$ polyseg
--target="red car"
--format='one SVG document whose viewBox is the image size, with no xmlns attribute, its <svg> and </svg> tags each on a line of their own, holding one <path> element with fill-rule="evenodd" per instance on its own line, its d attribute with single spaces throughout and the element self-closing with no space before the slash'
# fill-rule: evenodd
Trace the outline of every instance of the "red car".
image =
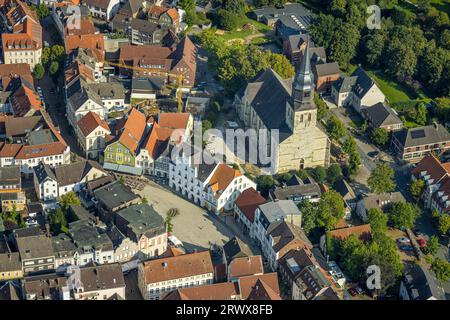
<svg viewBox="0 0 450 320">
<path fill-rule="evenodd" d="M 418 239 L 417 240 L 417 241 L 420 247 L 426 247 L 427 245 L 425 240 L 420 238 Z"/>
<path fill-rule="evenodd" d="M 350 294 L 350 295 L 354 297 L 354 296 L 358 295 L 358 293 L 356 289 L 354 288 L 349 288 L 348 291 Z"/>
</svg>

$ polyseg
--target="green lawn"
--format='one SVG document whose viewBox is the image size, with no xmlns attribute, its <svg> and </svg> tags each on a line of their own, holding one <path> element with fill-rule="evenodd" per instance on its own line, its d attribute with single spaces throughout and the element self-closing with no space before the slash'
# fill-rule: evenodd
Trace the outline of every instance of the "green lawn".
<svg viewBox="0 0 450 320">
<path fill-rule="evenodd" d="M 249 18 L 245 16 L 240 19 L 240 20 L 238 29 L 233 31 L 225 31 L 223 35 L 220 35 L 221 39 L 222 38 L 226 41 L 236 39 L 244 39 L 249 36 L 255 34 L 261 33 L 266 34 L 273 29 L 266 25 Z M 247 24 L 248 23 L 252 24 L 255 28 L 254 30 L 250 29 L 243 30 L 242 27 Z M 260 37 L 263 38 L 265 37 Z"/>
<path fill-rule="evenodd" d="M 450 15 L 450 2 L 447 0 L 429 0 L 430 5 L 441 11 L 443 11 Z M 410 2 L 417 4 L 418 2 L 418 0 L 410 0 Z"/>
<path fill-rule="evenodd" d="M 367 72 L 377 84 L 386 97 L 390 104 L 400 103 L 404 103 L 410 101 L 428 101 L 429 99 L 425 93 L 421 91 L 417 91 L 411 87 L 406 84 L 396 82 L 390 79 L 380 71 L 370 71 L 366 70 Z"/>
</svg>

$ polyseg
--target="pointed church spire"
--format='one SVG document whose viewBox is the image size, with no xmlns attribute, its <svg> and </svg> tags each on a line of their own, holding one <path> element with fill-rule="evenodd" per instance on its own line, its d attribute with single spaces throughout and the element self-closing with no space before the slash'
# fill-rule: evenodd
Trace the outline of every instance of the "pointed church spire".
<svg viewBox="0 0 450 320">
<path fill-rule="evenodd" d="M 293 96 L 294 103 L 298 104 L 298 103 L 302 104 L 309 103 L 312 101 L 314 90 L 314 82 L 313 75 L 311 71 L 310 60 L 310 52 L 309 54 L 310 43 L 309 36 L 306 41 L 306 47 L 299 67 L 296 72 L 295 78 L 293 84 L 292 96 Z"/>
</svg>

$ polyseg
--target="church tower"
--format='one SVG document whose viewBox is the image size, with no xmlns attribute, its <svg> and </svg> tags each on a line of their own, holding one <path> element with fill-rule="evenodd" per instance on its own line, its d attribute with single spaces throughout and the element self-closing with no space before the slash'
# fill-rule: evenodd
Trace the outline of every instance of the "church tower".
<svg viewBox="0 0 450 320">
<path fill-rule="evenodd" d="M 309 40 L 308 38 L 304 53 L 299 67 L 297 68 L 292 87 L 291 99 L 286 103 L 286 122 L 293 132 L 303 128 L 316 125 L 317 117 L 317 112 L 314 100 L 314 77 L 310 65 Z"/>
</svg>

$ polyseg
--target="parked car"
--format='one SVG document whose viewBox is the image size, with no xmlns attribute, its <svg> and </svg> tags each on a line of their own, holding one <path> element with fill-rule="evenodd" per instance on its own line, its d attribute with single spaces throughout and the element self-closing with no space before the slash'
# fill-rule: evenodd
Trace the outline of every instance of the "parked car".
<svg viewBox="0 0 450 320">
<path fill-rule="evenodd" d="M 408 245 L 402 245 L 404 246 L 400 246 L 400 250 L 405 251 L 414 251 L 414 248 L 412 246 Z"/>
<path fill-rule="evenodd" d="M 378 156 L 379 152 L 377 151 L 371 151 L 373 152 L 369 152 L 368 155 L 369 157 L 374 158 L 377 156 Z"/>
<path fill-rule="evenodd" d="M 358 294 L 363 294 L 364 292 L 364 290 L 360 287 L 359 286 L 355 288 Z"/>
<path fill-rule="evenodd" d="M 427 245 L 425 240 L 421 238 L 418 238 L 417 241 L 420 247 L 426 247 Z"/>
<path fill-rule="evenodd" d="M 410 243 L 410 239 L 406 237 L 400 237 L 402 238 L 398 238 L 397 241 L 398 243 L 407 244 L 405 243 L 409 244 Z"/>
<path fill-rule="evenodd" d="M 358 295 L 358 291 L 354 288 L 349 288 L 348 291 L 350 295 L 354 297 L 354 296 Z"/>
</svg>

